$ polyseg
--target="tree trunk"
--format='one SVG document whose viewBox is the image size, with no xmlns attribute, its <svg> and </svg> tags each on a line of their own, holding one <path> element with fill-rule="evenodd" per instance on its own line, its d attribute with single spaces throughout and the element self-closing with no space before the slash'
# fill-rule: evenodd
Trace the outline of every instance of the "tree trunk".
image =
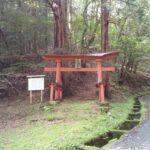
<svg viewBox="0 0 150 150">
<path fill-rule="evenodd" d="M 32 35 L 33 33 L 32 42 L 32 52 L 36 54 L 38 53 L 38 35 L 37 26 L 35 26 L 37 25 L 33 26 L 32 32 L 33 30 Z M 35 17 L 36 19 L 37 15 L 37 10 L 34 8 L 32 8 L 31 13 L 31 15 Z"/>
<path fill-rule="evenodd" d="M 67 2 L 66 6 L 67 10 L 66 9 L 67 13 L 67 29 L 68 27 L 67 31 L 69 32 L 67 32 L 68 36 L 68 46 L 71 51 L 72 47 L 72 44 L 71 46 L 72 42 L 73 33 L 72 26 L 72 0 L 67 0 Z"/>
<path fill-rule="evenodd" d="M 109 41 L 108 34 L 109 20 L 109 15 L 108 4 L 108 0 L 101 0 L 101 51 L 104 52 L 108 51 L 109 49 Z"/>
<path fill-rule="evenodd" d="M 44 43 L 44 50 L 46 54 L 48 51 L 48 26 L 46 25 L 44 30 L 45 34 Z M 46 18 L 47 21 L 48 19 L 48 10 L 46 6 L 46 3 L 45 6 L 45 10 L 44 14 Z"/>
<path fill-rule="evenodd" d="M 7 41 L 6 38 L 6 37 L 3 31 L 2 30 L 1 28 L 0 31 L 0 38 L 1 36 L 6 46 L 7 50 L 9 50 L 9 46 Z"/>
<path fill-rule="evenodd" d="M 55 20 L 54 25 L 54 48 L 66 48 L 68 44 L 67 34 L 67 30 L 66 25 L 67 27 L 66 18 L 66 12 L 67 14 L 66 9 L 67 9 L 66 6 L 66 1 L 60 0 L 55 0 L 51 1 L 48 1 L 48 3 L 50 6 L 53 12 L 54 18 L 54 22 Z"/>
<path fill-rule="evenodd" d="M 108 34 L 109 20 L 109 12 L 108 8 L 109 0 L 101 0 L 101 51 L 104 52 L 108 51 L 109 49 L 109 38 Z M 111 98 L 110 90 L 109 79 L 109 75 L 107 72 L 105 75 L 105 95 L 107 98 Z"/>
</svg>

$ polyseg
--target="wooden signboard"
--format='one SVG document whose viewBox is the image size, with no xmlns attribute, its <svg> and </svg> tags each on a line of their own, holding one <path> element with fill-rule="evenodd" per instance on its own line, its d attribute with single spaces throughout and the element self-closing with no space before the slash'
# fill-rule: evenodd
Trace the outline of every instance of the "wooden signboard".
<svg viewBox="0 0 150 150">
<path fill-rule="evenodd" d="M 30 93 L 30 105 L 32 102 L 32 91 L 41 91 L 41 103 L 43 101 L 43 97 L 44 83 L 44 79 L 45 75 L 30 75 L 32 76 L 27 76 L 28 80 L 28 90 Z"/>
</svg>

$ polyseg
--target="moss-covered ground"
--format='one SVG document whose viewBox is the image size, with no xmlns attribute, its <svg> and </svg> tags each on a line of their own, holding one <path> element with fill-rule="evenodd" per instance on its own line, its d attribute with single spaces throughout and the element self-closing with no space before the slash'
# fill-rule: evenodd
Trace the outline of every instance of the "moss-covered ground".
<svg viewBox="0 0 150 150">
<path fill-rule="evenodd" d="M 26 116 L 25 116 L 22 124 L 16 127 L 12 127 L 5 130 L 1 132 L 0 137 L 0 150 L 68 150 L 72 150 L 78 147 L 83 147 L 84 143 L 91 139 L 108 131 L 114 128 L 123 122 L 128 116 L 128 114 L 131 110 L 133 106 L 134 100 L 133 102 L 133 97 L 125 97 L 119 102 L 110 102 L 110 110 L 106 113 L 101 111 L 100 106 L 96 100 L 84 101 L 64 101 L 61 103 L 55 103 L 50 105 L 46 104 L 39 104 L 28 106 L 21 107 L 19 106 L 15 108 L 16 112 L 19 107 L 19 113 L 26 112 Z"/>
</svg>

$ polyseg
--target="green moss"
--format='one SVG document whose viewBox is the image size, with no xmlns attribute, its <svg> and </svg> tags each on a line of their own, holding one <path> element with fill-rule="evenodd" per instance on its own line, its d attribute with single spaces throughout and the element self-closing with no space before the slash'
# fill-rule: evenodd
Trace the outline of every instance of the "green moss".
<svg viewBox="0 0 150 150">
<path fill-rule="evenodd" d="M 141 105 L 142 105 L 141 109 L 140 113 L 141 111 L 141 121 L 145 119 L 145 117 L 146 109 L 143 102 L 141 100 Z"/>
<path fill-rule="evenodd" d="M 88 146 L 83 145 L 79 146 L 75 149 L 78 150 L 99 150 L 99 148 L 92 146 Z"/>
</svg>

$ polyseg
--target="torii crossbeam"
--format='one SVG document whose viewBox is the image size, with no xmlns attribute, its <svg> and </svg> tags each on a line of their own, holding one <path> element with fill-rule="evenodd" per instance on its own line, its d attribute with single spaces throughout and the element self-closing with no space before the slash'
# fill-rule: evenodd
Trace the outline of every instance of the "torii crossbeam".
<svg viewBox="0 0 150 150">
<path fill-rule="evenodd" d="M 113 59 L 116 59 L 119 53 L 120 52 L 109 52 L 107 53 L 90 54 L 82 55 L 43 55 L 42 58 L 47 61 L 55 61 L 56 63 L 56 67 L 45 67 L 44 70 L 46 72 L 56 72 L 56 81 L 55 79 L 56 85 L 52 84 L 50 86 L 50 100 L 53 100 L 62 99 L 62 84 L 61 73 L 64 72 L 97 72 L 98 79 L 98 83 L 97 85 L 99 93 L 99 100 L 102 104 L 104 101 L 104 85 L 102 77 L 102 72 L 106 71 L 110 72 L 115 71 L 115 67 L 103 67 L 101 62 Z M 72 60 L 95 60 L 96 62 L 96 67 L 94 68 L 66 68 L 61 66 L 62 62 L 62 61 L 67 60 L 67 61 Z"/>
</svg>

